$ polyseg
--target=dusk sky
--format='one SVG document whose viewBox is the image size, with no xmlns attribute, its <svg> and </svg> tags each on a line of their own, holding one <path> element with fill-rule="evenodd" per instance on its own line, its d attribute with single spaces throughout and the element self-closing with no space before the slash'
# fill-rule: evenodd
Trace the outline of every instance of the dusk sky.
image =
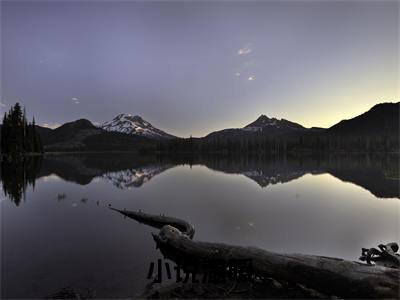
<svg viewBox="0 0 400 300">
<path fill-rule="evenodd" d="M 214 130 L 243 126 L 253 121 L 262 114 L 272 117 L 285 118 L 308 127 L 314 126 L 327 127 L 339 121 L 362 113 L 377 103 L 399 101 L 399 1 L 324 1 L 209 1 L 205 2 L 183 1 L 144 2 L 134 1 L 1 1 L 1 113 L 19 100 L 26 108 L 30 117 L 35 116 L 37 123 L 54 125 L 82 118 L 101 123 L 110 120 L 120 113 L 138 114 L 158 128 L 179 136 L 202 136 Z"/>
</svg>

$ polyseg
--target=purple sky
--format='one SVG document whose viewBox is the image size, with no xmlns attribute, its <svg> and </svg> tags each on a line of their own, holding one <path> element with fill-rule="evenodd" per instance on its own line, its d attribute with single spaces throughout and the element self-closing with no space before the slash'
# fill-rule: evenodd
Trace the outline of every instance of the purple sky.
<svg viewBox="0 0 400 300">
<path fill-rule="evenodd" d="M 134 1 L 1 1 L 1 111 L 18 101 L 24 104 L 30 116 L 34 115 L 39 123 L 52 125 L 84 117 L 94 122 L 108 121 L 120 113 L 138 114 L 156 126 L 173 134 L 183 136 L 201 136 L 213 130 L 247 125 L 261 114 L 292 120 L 307 126 L 330 126 L 338 121 L 364 112 L 376 103 L 388 101 L 399 101 L 399 1 L 324 1 L 209 1 L 205 2 L 183 1 L 144 2 Z"/>
</svg>

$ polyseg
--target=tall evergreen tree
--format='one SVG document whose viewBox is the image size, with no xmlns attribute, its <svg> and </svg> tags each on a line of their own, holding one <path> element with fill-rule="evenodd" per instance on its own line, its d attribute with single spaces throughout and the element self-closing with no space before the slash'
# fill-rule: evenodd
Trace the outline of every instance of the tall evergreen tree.
<svg viewBox="0 0 400 300">
<path fill-rule="evenodd" d="M 9 110 L 9 112 L 4 114 L 3 123 L 1 131 L 1 153 L 6 156 L 13 158 L 21 157 L 27 153 L 37 152 L 41 153 L 43 150 L 40 137 L 36 131 L 35 121 L 33 119 L 32 123 L 28 124 L 26 117 L 25 109 L 22 109 L 19 103 L 17 103 Z"/>
</svg>

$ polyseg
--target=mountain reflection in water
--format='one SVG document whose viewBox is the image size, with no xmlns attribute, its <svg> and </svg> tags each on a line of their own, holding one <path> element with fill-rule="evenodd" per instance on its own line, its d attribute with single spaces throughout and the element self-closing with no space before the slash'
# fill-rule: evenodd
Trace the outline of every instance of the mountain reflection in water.
<svg viewBox="0 0 400 300">
<path fill-rule="evenodd" d="M 356 155 L 255 157 L 251 156 L 229 157 L 214 156 L 192 157 L 152 157 L 118 153 L 114 154 L 56 155 L 27 158 L 15 165 L 2 161 L 1 178 L 4 193 L 1 204 L 2 214 L 2 297 L 39 299 L 67 287 L 93 290 L 99 298 L 131 298 L 141 293 L 149 281 L 146 276 L 151 262 L 157 262 L 161 255 L 155 246 L 152 234 L 154 229 L 124 218 L 107 208 L 112 207 L 182 218 L 196 227 L 196 240 L 255 247 L 281 253 L 303 253 L 357 260 L 362 247 L 370 247 L 386 242 L 399 240 L 399 220 L 398 157 L 393 155 Z"/>
<path fill-rule="evenodd" d="M 345 182 L 350 182 L 366 189 L 378 198 L 400 198 L 399 183 L 399 156 L 392 154 L 383 155 L 379 154 L 312 156 L 213 156 L 191 157 L 172 157 L 134 156 L 130 154 L 88 154 L 74 155 L 56 155 L 40 157 L 30 157 L 17 163 L 2 162 L 0 176 L 4 193 L 18 206 L 28 186 L 34 186 L 35 180 L 42 177 L 47 178 L 55 175 L 63 180 L 83 185 L 90 184 L 95 178 L 108 181 L 120 189 L 139 188 L 155 176 L 175 166 L 184 164 L 205 166 L 209 169 L 226 173 L 243 175 L 257 183 L 262 188 L 281 183 L 286 183 L 301 177 L 306 174 L 321 174 L 328 173 Z"/>
<path fill-rule="evenodd" d="M 165 171 L 174 166 L 169 164 L 151 164 L 146 166 L 133 169 L 122 170 L 114 172 L 108 172 L 101 176 L 101 178 L 111 182 L 115 186 L 121 189 L 128 189 L 134 187 L 141 187 L 144 183 L 148 182 L 151 178 Z"/>
</svg>

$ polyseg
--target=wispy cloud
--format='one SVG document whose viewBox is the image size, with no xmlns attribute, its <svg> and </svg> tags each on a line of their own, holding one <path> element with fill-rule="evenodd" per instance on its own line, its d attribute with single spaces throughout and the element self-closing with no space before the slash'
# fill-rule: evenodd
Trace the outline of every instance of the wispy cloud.
<svg viewBox="0 0 400 300">
<path fill-rule="evenodd" d="M 40 65 L 41 64 L 43 64 L 48 61 L 49 61 L 49 58 L 47 58 L 39 60 Z"/>
<path fill-rule="evenodd" d="M 7 106 L 7 105 L 2 102 L 0 102 L 0 108 L 3 108 Z"/>
<path fill-rule="evenodd" d="M 46 56 L 47 57 L 42 57 L 39 61 L 38 60 L 39 64 L 44 64 L 49 62 L 50 63 L 54 63 L 54 61 L 60 56 L 55 53 L 51 53 Z"/>
<path fill-rule="evenodd" d="M 256 76 L 254 75 L 252 75 L 248 77 L 249 82 L 250 81 L 252 81 L 256 80 Z"/>
<path fill-rule="evenodd" d="M 237 77 L 241 76 L 241 73 L 240 72 L 236 72 L 235 75 L 235 76 L 239 76 Z"/>
<path fill-rule="evenodd" d="M 79 104 L 80 103 L 80 99 L 76 97 L 74 97 L 70 99 L 76 104 Z"/>
<path fill-rule="evenodd" d="M 248 54 L 252 52 L 252 49 L 249 47 L 242 47 L 244 48 L 240 48 L 237 53 L 239 55 L 244 55 Z"/>
</svg>

